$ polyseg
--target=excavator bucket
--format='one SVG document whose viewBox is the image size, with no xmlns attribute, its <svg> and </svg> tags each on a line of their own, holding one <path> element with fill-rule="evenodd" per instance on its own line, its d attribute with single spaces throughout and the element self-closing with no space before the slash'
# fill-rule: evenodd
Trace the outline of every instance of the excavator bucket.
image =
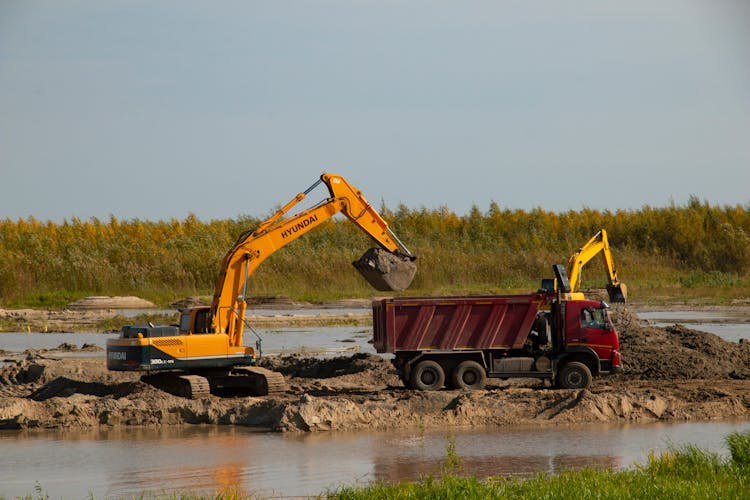
<svg viewBox="0 0 750 500">
<path fill-rule="evenodd" d="M 352 263 L 360 273 L 377 291 L 401 291 L 406 289 L 411 283 L 416 272 L 416 265 L 413 258 L 394 254 L 380 248 L 370 248 L 356 261 Z"/>
<path fill-rule="evenodd" d="M 623 303 L 627 302 L 627 287 L 623 282 L 618 285 L 607 285 L 607 290 L 609 297 L 610 303 Z"/>
</svg>

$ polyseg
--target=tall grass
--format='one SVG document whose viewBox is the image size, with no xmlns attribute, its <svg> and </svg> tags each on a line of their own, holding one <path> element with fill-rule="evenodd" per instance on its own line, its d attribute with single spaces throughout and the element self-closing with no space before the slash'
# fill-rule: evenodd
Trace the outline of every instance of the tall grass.
<svg viewBox="0 0 750 500">
<path fill-rule="evenodd" d="M 539 279 L 550 275 L 552 263 L 565 263 L 570 254 L 602 227 L 608 229 L 620 276 L 633 294 L 645 290 L 699 291 L 707 288 L 750 290 L 750 215 L 746 206 L 713 206 L 692 197 L 686 205 L 634 210 L 602 211 L 587 209 L 557 213 L 537 209 L 530 211 L 503 209 L 493 202 L 485 212 L 476 207 L 461 217 L 445 207 L 435 209 L 399 207 L 394 211 L 382 206 L 381 213 L 401 239 L 418 257 L 418 273 L 409 293 L 464 293 L 526 290 L 538 287 Z M 135 294 L 161 302 L 188 295 L 212 293 L 221 258 L 242 231 L 256 226 L 260 220 L 251 217 L 203 222 L 191 215 L 185 219 L 165 221 L 74 219 L 58 224 L 34 219 L 0 220 L 0 302 L 4 305 L 59 305 L 82 296 L 94 294 Z M 250 282 L 251 295 L 282 295 L 316 301 L 348 297 L 367 297 L 374 293 L 349 265 L 372 244 L 368 237 L 343 218 L 330 221 L 276 253 L 260 267 Z M 604 274 L 594 262 L 584 275 L 584 286 L 603 286 Z"/>
</svg>

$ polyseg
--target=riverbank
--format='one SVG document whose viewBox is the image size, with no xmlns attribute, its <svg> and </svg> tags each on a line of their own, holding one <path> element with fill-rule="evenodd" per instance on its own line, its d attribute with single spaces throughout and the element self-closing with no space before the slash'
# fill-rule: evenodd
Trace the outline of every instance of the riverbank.
<svg viewBox="0 0 750 500">
<path fill-rule="evenodd" d="M 286 376 L 291 388 L 284 396 L 256 398 L 221 398 L 212 396 L 198 400 L 187 400 L 164 393 L 137 380 L 137 376 L 128 376 L 97 373 L 100 361 L 67 359 L 63 361 L 35 359 L 4 369 L 2 376 L 4 386 L 0 388 L 0 428 L 8 429 L 188 425 L 239 425 L 280 432 L 342 431 L 372 429 L 478 427 L 526 424 L 548 426 L 588 423 L 635 423 L 744 418 L 749 418 L 750 390 L 746 381 L 715 379 L 680 381 L 653 381 L 609 380 L 595 383 L 589 390 L 563 391 L 532 384 L 526 387 L 517 385 L 496 386 L 484 391 L 462 393 L 458 391 L 417 392 L 400 387 L 395 375 L 386 372 L 388 367 L 368 357 L 336 359 L 339 364 L 370 366 L 361 372 L 325 377 Z M 379 386 L 363 379 L 372 379 L 379 372 L 384 375 Z"/>
</svg>

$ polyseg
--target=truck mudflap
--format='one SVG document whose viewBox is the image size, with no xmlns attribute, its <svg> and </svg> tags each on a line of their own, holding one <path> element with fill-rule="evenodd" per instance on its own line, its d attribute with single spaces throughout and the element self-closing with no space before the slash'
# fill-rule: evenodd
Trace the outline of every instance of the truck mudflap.
<svg viewBox="0 0 750 500">
<path fill-rule="evenodd" d="M 416 273 L 416 265 L 413 257 L 404 256 L 392 253 L 380 248 L 371 248 L 352 264 L 366 280 L 378 291 L 402 291 L 409 287 Z"/>
<path fill-rule="evenodd" d="M 624 373 L 624 368 L 621 360 L 621 356 L 619 350 L 613 350 L 611 360 L 601 360 L 600 365 L 601 371 L 605 373 L 613 374 Z M 607 368 L 605 371 L 605 367 Z"/>
</svg>

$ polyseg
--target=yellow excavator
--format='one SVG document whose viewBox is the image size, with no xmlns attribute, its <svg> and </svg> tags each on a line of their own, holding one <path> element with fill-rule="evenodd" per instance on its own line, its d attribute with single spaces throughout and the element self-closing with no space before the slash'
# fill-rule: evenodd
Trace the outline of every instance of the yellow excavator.
<svg viewBox="0 0 750 500">
<path fill-rule="evenodd" d="M 583 267 L 600 253 L 606 270 L 608 281 L 606 287 L 610 303 L 625 303 L 627 299 L 627 286 L 619 280 L 609 243 L 606 230 L 601 229 L 576 252 L 570 257 L 567 268 L 568 283 L 559 283 L 555 280 L 543 280 L 542 288 L 554 287 L 555 292 L 559 287 L 564 299 L 571 300 L 585 300 L 584 294 L 579 291 L 582 280 Z"/>
<path fill-rule="evenodd" d="M 284 391 L 286 386 L 282 375 L 255 365 L 261 349 L 258 342 L 255 348 L 243 345 L 243 334 L 246 322 L 248 280 L 260 264 L 276 251 L 317 227 L 338 213 L 342 213 L 380 245 L 369 250 L 352 264 L 374 288 L 383 291 L 402 291 L 410 285 L 416 271 L 415 258 L 360 192 L 339 175 L 325 173 L 308 189 L 300 193 L 259 226 L 240 235 L 233 247 L 224 256 L 211 305 L 181 310 L 179 325 L 144 325 L 123 327 L 120 337 L 107 341 L 107 368 L 116 371 L 144 371 L 143 381 L 176 395 L 191 398 L 200 398 L 211 393 L 246 393 L 254 395 L 265 395 Z M 330 196 L 312 207 L 287 217 L 287 213 L 321 183 L 327 186 Z"/>
<path fill-rule="evenodd" d="M 570 284 L 571 294 L 579 294 L 583 299 L 583 295 L 579 290 L 582 280 L 582 275 L 583 267 L 598 254 L 601 254 L 607 275 L 608 283 L 606 287 L 610 302 L 615 303 L 625 303 L 627 300 L 627 286 L 619 280 L 609 243 L 606 230 L 602 229 L 590 239 L 575 253 L 570 257 L 567 268 L 567 272 Z"/>
</svg>

